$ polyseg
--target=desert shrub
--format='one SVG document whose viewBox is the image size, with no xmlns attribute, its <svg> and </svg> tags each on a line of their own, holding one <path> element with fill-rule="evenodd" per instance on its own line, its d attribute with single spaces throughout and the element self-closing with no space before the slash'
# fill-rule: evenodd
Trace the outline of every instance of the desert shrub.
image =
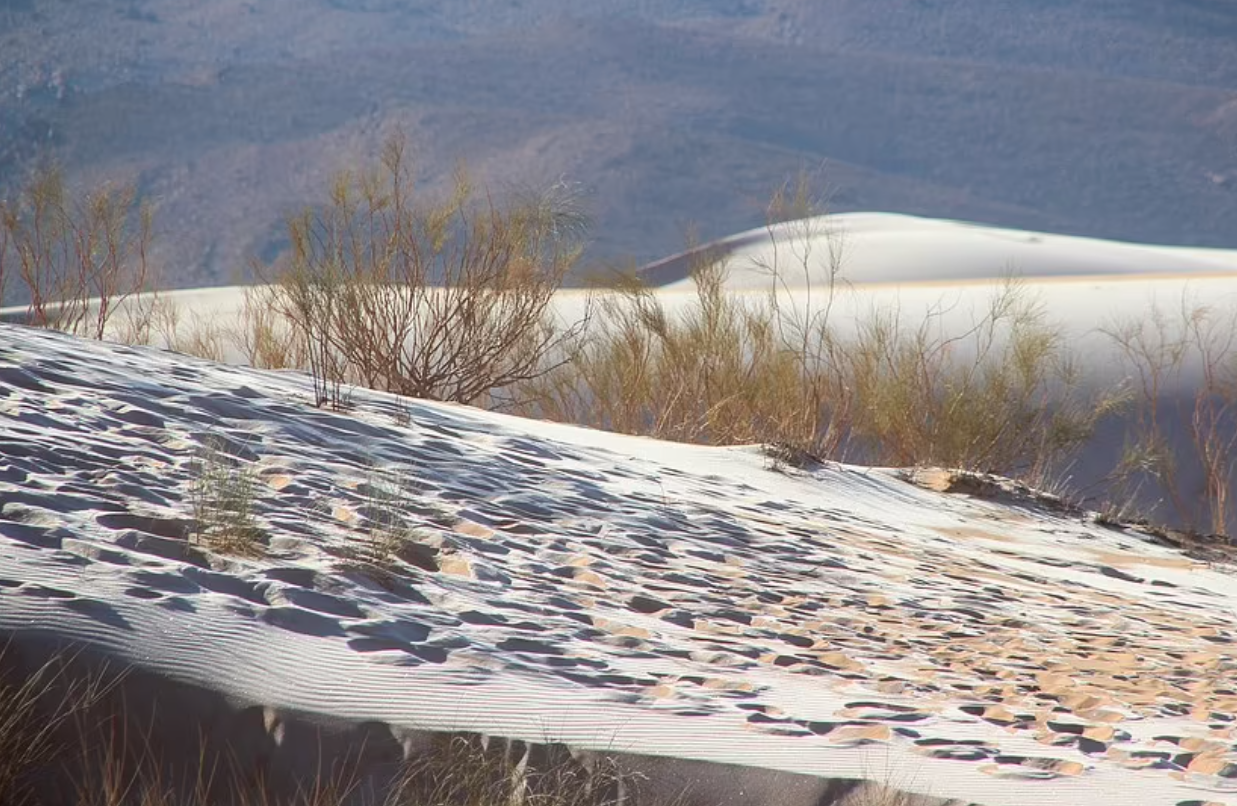
<svg viewBox="0 0 1237 806">
<path fill-rule="evenodd" d="M 245 289 L 243 302 L 238 321 L 229 336 L 232 343 L 238 347 L 247 365 L 261 369 L 309 369 L 309 354 L 305 334 L 302 330 L 296 330 L 277 312 L 263 303 L 267 297 L 265 289 L 250 287 Z"/>
<path fill-rule="evenodd" d="M 399 556 L 409 544 L 417 543 L 418 533 L 409 523 L 405 503 L 416 494 L 408 482 L 393 472 L 374 467 L 361 488 L 366 498 L 361 513 L 362 518 L 360 540 L 357 555 L 359 559 L 373 566 L 380 572 L 390 572 L 396 567 Z"/>
<path fill-rule="evenodd" d="M 40 327 L 53 328 L 77 335 L 100 339 L 107 335 L 109 323 L 121 307 L 127 307 L 128 327 L 135 341 L 144 335 L 142 323 L 155 297 L 139 295 L 153 283 L 152 271 L 147 257 L 152 235 L 151 207 L 139 202 L 134 185 L 105 185 L 80 193 L 69 190 L 59 169 L 50 167 L 39 170 L 10 200 L 0 199 L 0 301 L 9 292 L 27 306 L 26 323 Z"/>
<path fill-rule="evenodd" d="M 224 362 L 228 356 L 228 348 L 233 339 L 231 332 L 213 317 L 196 311 L 189 311 L 187 316 L 165 298 L 156 309 L 153 319 L 154 325 L 152 332 L 162 337 L 163 349 L 216 362 Z"/>
<path fill-rule="evenodd" d="M 336 176 L 326 204 L 290 220 L 291 256 L 275 268 L 259 267 L 259 274 L 275 276 L 264 303 L 287 321 L 306 352 L 319 404 L 338 401 L 341 384 L 352 383 L 414 397 L 472 403 L 548 371 L 580 324 L 561 329 L 547 314 L 552 297 L 578 258 L 583 219 L 572 205 L 573 195 L 557 191 L 501 204 L 488 194 L 477 194 L 463 170 L 457 172 L 448 199 L 430 203 L 417 194 L 401 137 L 386 142 L 379 168 Z"/>
<path fill-rule="evenodd" d="M 767 293 L 755 299 L 727 289 L 728 264 L 708 249 L 689 249 L 694 296 L 687 305 L 668 312 L 663 298 L 632 275 L 618 275 L 599 298 L 599 313 L 566 364 L 523 388 L 523 413 L 612 430 L 708 444 L 766 443 L 776 447 L 770 455 L 843 459 L 889 465 L 933 464 L 1015 474 L 1040 482 L 1059 470 L 1090 436 L 1099 420 L 1120 407 L 1120 394 L 1086 392 L 1062 336 L 1023 287 L 1011 280 L 995 290 L 988 304 L 961 333 L 942 306 L 914 318 L 892 306 L 856 314 L 847 328 L 836 321 L 841 303 L 855 309 L 844 275 L 846 233 L 833 230 L 800 181 L 776 192 L 768 212 L 770 256 L 750 268 L 768 276 Z"/>
<path fill-rule="evenodd" d="M 786 320 L 786 308 L 727 295 L 722 264 L 710 263 L 695 269 L 696 299 L 686 310 L 669 314 L 651 291 L 636 287 L 602 300 L 598 325 L 564 368 L 536 384 L 529 413 L 613 430 L 708 444 L 774 443 L 799 454 L 894 465 L 934 464 L 1044 478 L 1086 442 L 1099 419 L 1117 409 L 1119 396 L 1086 394 L 1058 333 L 1015 284 L 1001 288 L 968 331 L 950 336 L 937 310 L 910 327 L 896 310 L 875 310 L 861 320 L 853 334 L 842 333 L 822 318 L 806 329 Z"/>
<path fill-rule="evenodd" d="M 827 394 L 831 380 L 822 374 L 806 372 L 802 354 L 785 349 L 774 314 L 767 307 L 753 306 L 725 291 L 726 266 L 704 256 L 691 270 L 697 289 L 693 307 L 684 312 L 667 312 L 655 293 L 631 281 L 601 297 L 596 325 L 576 346 L 569 363 L 522 389 L 526 412 L 558 420 L 667 439 L 712 444 L 789 442 L 815 452 L 827 452 L 837 398 Z"/>
<path fill-rule="evenodd" d="M 1154 303 L 1146 317 L 1121 319 L 1105 329 L 1133 381 L 1134 404 L 1124 452 L 1113 474 L 1113 494 L 1132 500 L 1154 489 L 1169 510 L 1157 514 L 1170 517 L 1189 530 L 1231 535 L 1237 526 L 1237 308 L 1203 304 L 1183 293 L 1179 309 L 1173 313 Z M 1186 388 L 1185 378 L 1196 375 L 1200 381 L 1192 388 Z"/>
<path fill-rule="evenodd" d="M 791 230 L 777 230 L 777 224 L 788 217 L 815 212 L 803 179 L 792 188 L 782 187 L 774 195 L 768 211 L 769 231 L 775 246 L 773 262 L 759 267 L 772 275 L 768 299 L 754 303 L 727 290 L 730 265 L 711 249 L 689 246 L 689 272 L 696 294 L 686 309 L 668 312 L 661 298 L 634 273 L 615 273 L 602 281 L 595 319 L 573 344 L 569 362 L 520 387 L 522 413 L 628 433 L 709 444 L 779 443 L 816 456 L 836 453 L 851 398 L 829 357 L 836 346 L 828 326 L 829 309 L 838 290 L 838 272 L 831 266 L 822 284 L 814 281 L 812 246 L 816 218 L 800 218 Z M 804 274 L 792 282 L 807 293 L 791 292 L 791 271 Z"/>
<path fill-rule="evenodd" d="M 859 322 L 857 333 L 837 353 L 844 357 L 846 382 L 857 400 L 847 432 L 858 455 L 869 461 L 900 466 L 926 464 L 1016 475 L 1041 484 L 1061 468 L 1069 455 L 1084 446 L 1101 418 L 1118 410 L 1125 400 L 1118 392 L 1086 391 L 1060 330 L 1020 284 L 1011 280 L 995 290 L 986 307 L 962 333 L 945 330 L 943 308 L 932 308 L 912 326 L 896 309 L 874 310 Z"/>
</svg>

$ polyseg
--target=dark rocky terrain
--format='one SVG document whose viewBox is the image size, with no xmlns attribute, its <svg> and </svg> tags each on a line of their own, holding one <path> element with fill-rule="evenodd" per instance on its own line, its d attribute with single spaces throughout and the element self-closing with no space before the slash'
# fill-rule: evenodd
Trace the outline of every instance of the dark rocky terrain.
<svg viewBox="0 0 1237 806">
<path fill-rule="evenodd" d="M 565 176 L 586 189 L 595 223 L 594 258 L 651 259 L 678 249 L 691 222 L 707 238 L 757 226 L 770 189 L 801 167 L 822 171 L 832 189 L 834 210 L 888 210 L 1149 242 L 1237 247 L 1237 5 L 1229 0 L 884 0 L 409 0 L 215 0 L 4 0 L 0 2 L 0 185 L 12 189 L 39 156 L 54 155 L 79 180 L 132 179 L 158 206 L 161 256 L 173 285 L 224 284 L 244 270 L 248 256 L 278 253 L 284 216 L 321 196 L 330 173 L 373 156 L 385 135 L 402 125 L 415 145 L 425 182 L 439 183 L 462 158 L 479 177 L 500 188 L 544 184 Z"/>
</svg>

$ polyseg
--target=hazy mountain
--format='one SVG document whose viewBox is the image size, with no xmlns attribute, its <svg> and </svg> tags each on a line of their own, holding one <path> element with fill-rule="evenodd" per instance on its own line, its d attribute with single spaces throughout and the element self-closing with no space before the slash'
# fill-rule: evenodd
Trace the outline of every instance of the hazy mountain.
<svg viewBox="0 0 1237 806">
<path fill-rule="evenodd" d="M 250 255 L 271 255 L 281 247 L 283 216 L 320 196 L 331 172 L 374 155 L 383 136 L 401 124 L 413 139 L 426 182 L 440 181 L 459 159 L 498 188 L 575 179 L 587 190 L 595 222 L 594 256 L 650 259 L 675 250 L 692 221 L 707 238 L 757 226 L 770 189 L 799 167 L 824 168 L 838 210 L 888 210 L 1141 241 L 1237 247 L 1237 3 L 1232 0 L 606 0 L 214 0 L 0 0 L 0 183 L 11 187 L 41 152 L 59 156 L 75 178 L 132 178 L 158 204 L 163 256 L 175 285 L 228 282 Z"/>
</svg>

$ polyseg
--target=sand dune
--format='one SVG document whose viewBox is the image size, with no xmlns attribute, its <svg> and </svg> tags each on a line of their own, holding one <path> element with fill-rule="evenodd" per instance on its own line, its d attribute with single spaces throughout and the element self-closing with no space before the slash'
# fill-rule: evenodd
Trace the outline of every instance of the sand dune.
<svg viewBox="0 0 1237 806">
<path fill-rule="evenodd" d="M 933 491 L 885 470 L 840 466 L 777 473 L 756 449 L 688 447 L 357 391 L 347 414 L 313 409 L 308 379 L 0 325 L 0 631 L 18 642 L 74 641 L 160 680 L 212 694 L 229 705 L 222 715 L 187 706 L 178 719 L 268 714 L 266 742 L 280 745 L 279 723 L 368 726 L 408 753 L 426 731 L 464 731 L 738 767 L 663 768 L 664 775 L 728 791 L 729 803 L 765 803 L 777 780 L 743 795 L 743 768 L 839 779 L 878 778 L 927 795 L 1000 806 L 1080 802 L 1134 806 L 1237 798 L 1237 591 L 1231 571 L 1193 561 L 1137 532 L 1103 528 L 1078 515 Z M 264 558 L 219 557 L 190 541 L 195 451 L 208 440 L 253 476 Z M 411 535 L 376 572 L 370 551 L 374 508 L 389 500 Z M 782 802 L 820 803 L 823 783 Z"/>
<path fill-rule="evenodd" d="M 1168 276 L 1179 278 L 1237 274 L 1237 250 L 1145 245 L 1000 228 L 985 225 L 896 214 L 868 212 L 835 214 L 748 231 L 704 246 L 704 250 L 730 258 L 730 284 L 735 289 L 765 290 L 770 284 L 770 268 L 777 268 L 790 287 L 826 284 L 831 268 L 840 268 L 843 281 L 859 285 L 897 283 L 961 283 L 996 280 L 1011 275 L 1031 281 L 1079 278 Z M 693 252 L 673 256 L 645 267 L 642 272 L 652 284 L 668 289 L 684 286 Z"/>
</svg>

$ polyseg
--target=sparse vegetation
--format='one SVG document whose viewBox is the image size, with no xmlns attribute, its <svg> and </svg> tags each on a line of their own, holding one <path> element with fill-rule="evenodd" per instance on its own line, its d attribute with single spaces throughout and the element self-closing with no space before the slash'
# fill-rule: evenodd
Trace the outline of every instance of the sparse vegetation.
<svg viewBox="0 0 1237 806">
<path fill-rule="evenodd" d="M 267 536 L 265 530 L 260 526 L 254 512 L 259 481 L 254 471 L 244 460 L 227 452 L 228 440 L 210 434 L 198 449 L 190 491 L 194 526 L 193 537 L 198 542 L 215 552 L 245 556 L 257 556 L 263 554 Z"/>
<path fill-rule="evenodd" d="M 12 659 L 10 645 L 0 646 L 0 802 L 10 806 L 36 806 L 36 774 L 61 758 L 68 750 L 63 745 L 63 729 L 77 724 L 83 712 L 91 708 L 109 689 L 102 677 L 74 677 L 66 671 L 65 657 L 56 657 L 19 676 L 8 674 Z"/>
<path fill-rule="evenodd" d="M 367 498 L 361 511 L 362 529 L 361 545 L 358 558 L 384 574 L 391 573 L 398 560 L 409 553 L 409 547 L 417 543 L 417 532 L 409 524 L 402 504 L 410 498 L 410 491 L 396 478 L 375 468 L 362 488 Z"/>
<path fill-rule="evenodd" d="M 27 308 L 26 320 L 31 324 L 98 339 L 108 333 L 109 323 L 121 307 L 129 303 L 127 318 L 135 341 L 149 338 L 149 307 L 155 299 L 153 295 L 139 296 L 139 292 L 150 289 L 155 278 L 147 257 L 152 235 L 151 207 L 139 201 L 134 185 L 103 185 L 83 193 L 69 189 L 60 170 L 53 166 L 40 169 L 11 200 L 0 199 L 0 305 L 11 295 Z"/>
<path fill-rule="evenodd" d="M 488 194 L 478 194 L 464 170 L 457 171 L 449 198 L 429 203 L 416 190 L 402 137 L 387 141 L 379 169 L 337 175 L 325 206 L 305 212 L 289 221 L 291 256 L 276 269 L 258 267 L 271 281 L 262 303 L 282 316 L 306 350 L 319 404 L 338 405 L 341 386 L 352 383 L 414 397 L 469 403 L 495 402 L 494 393 L 546 373 L 562 360 L 562 347 L 584 326 L 581 322 L 562 329 L 548 316 L 551 299 L 578 258 L 584 221 L 570 195 L 557 192 L 501 204 Z"/>
<path fill-rule="evenodd" d="M 277 784 L 263 774 L 264 756 L 240 757 L 206 731 L 195 738 L 192 724 L 173 724 L 179 717 L 150 700 L 130 713 L 126 706 L 125 673 L 86 672 L 70 663 L 77 654 L 58 655 L 25 674 L 13 660 L 11 646 L 0 653 L 0 801 L 9 806 L 483 806 L 610 806 L 621 802 L 630 806 L 672 806 L 676 801 L 644 796 L 638 785 L 641 778 L 605 753 L 578 754 L 555 742 L 535 743 L 462 733 L 428 734 L 393 765 L 384 760 L 376 770 L 362 746 L 303 760 L 304 768 L 317 770 L 304 779 Z M 185 737 L 184 746 L 198 748 L 184 757 L 169 758 L 157 735 L 170 729 Z M 365 788 L 359 785 L 363 775 L 375 776 Z"/>
<path fill-rule="evenodd" d="M 530 403 L 522 410 L 536 416 L 673 440 L 718 444 L 763 443 L 776 446 L 775 459 L 814 457 L 899 466 L 930 464 L 1014 475 L 1040 483 L 1052 476 L 1090 437 L 1097 422 L 1123 405 L 1121 394 L 1087 394 L 1059 331 L 1021 285 L 1012 280 L 998 290 L 964 333 L 950 332 L 944 322 L 945 310 L 933 309 L 911 326 L 898 309 L 873 310 L 848 333 L 832 321 L 837 304 L 849 291 L 842 279 L 843 236 L 814 230 L 820 219 L 806 217 L 774 238 L 773 260 L 758 267 L 771 277 L 768 297 L 754 302 L 727 292 L 727 264 L 700 250 L 691 269 L 696 298 L 684 310 L 668 311 L 659 297 L 630 277 L 620 277 L 602 301 L 598 324 L 578 345 L 571 360 L 523 390 Z M 801 188 L 776 195 L 771 221 L 785 208 L 813 212 Z"/>
<path fill-rule="evenodd" d="M 1115 322 L 1107 331 L 1134 380 L 1134 413 L 1129 421 L 1126 448 L 1113 475 L 1115 491 L 1132 499 L 1146 486 L 1151 486 L 1165 497 L 1168 510 L 1155 513 L 1161 517 L 1170 516 L 1189 530 L 1230 536 L 1237 527 L 1237 377 L 1237 307 L 1223 308 L 1198 302 L 1184 292 L 1175 315 L 1154 304 L 1146 316 Z M 1182 382 L 1186 370 L 1201 376 L 1201 383 L 1188 390 Z M 1174 397 L 1166 393 L 1170 389 L 1179 390 Z"/>
<path fill-rule="evenodd" d="M 445 735 L 436 740 L 434 750 L 407 766 L 397 786 L 393 806 L 487 806 L 491 804 L 523 804 L 541 806 L 612 806 L 619 803 L 650 803 L 638 797 L 637 778 L 624 771 L 617 762 L 600 755 L 586 763 L 579 762 L 567 747 L 552 742 L 538 745 L 470 735 Z"/>
</svg>

